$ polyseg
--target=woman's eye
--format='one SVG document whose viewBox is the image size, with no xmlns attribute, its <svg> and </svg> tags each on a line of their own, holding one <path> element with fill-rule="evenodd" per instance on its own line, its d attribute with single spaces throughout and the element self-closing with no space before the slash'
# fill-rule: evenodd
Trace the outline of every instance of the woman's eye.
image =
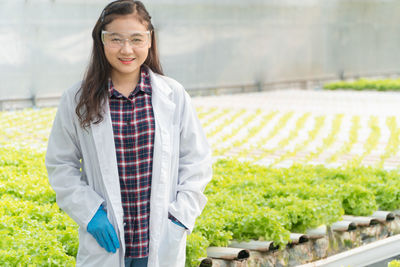
<svg viewBox="0 0 400 267">
<path fill-rule="evenodd" d="M 121 42 L 121 39 L 117 38 L 114 38 L 110 41 L 117 42 Z"/>
<path fill-rule="evenodd" d="M 133 40 L 132 38 L 132 42 L 142 42 L 142 39 L 138 38 L 134 38 Z"/>
</svg>

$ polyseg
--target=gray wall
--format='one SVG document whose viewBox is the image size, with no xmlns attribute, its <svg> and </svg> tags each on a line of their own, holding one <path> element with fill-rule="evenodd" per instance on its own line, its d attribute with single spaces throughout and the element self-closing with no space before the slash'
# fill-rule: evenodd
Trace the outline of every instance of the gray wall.
<svg viewBox="0 0 400 267">
<path fill-rule="evenodd" d="M 153 23 L 157 29 L 161 59 L 166 74 L 176 79 L 189 89 L 207 86 L 253 83 L 258 81 L 267 82 L 286 79 L 346 73 L 398 70 L 400 59 L 400 0 L 254 0 L 242 1 L 238 0 L 210 1 L 191 0 L 187 1 L 143 0 L 153 18 Z M 33 94 L 39 97 L 60 95 L 63 90 L 82 78 L 88 60 L 91 47 L 91 30 L 107 1 L 94 0 L 0 0 L 0 99 L 27 97 Z"/>
</svg>

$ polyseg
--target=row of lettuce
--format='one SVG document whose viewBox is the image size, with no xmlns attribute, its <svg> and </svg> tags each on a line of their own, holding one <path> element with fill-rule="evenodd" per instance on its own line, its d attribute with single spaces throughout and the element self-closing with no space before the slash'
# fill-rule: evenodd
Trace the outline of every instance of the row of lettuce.
<svg viewBox="0 0 400 267">
<path fill-rule="evenodd" d="M 187 266 L 198 266 L 198 259 L 206 256 L 206 247 L 211 246 L 227 246 L 232 239 L 241 240 L 257 239 L 262 240 L 271 240 L 282 246 L 288 242 L 290 232 L 303 232 L 307 229 L 334 222 L 340 219 L 343 214 L 362 215 L 369 215 L 377 209 L 392 210 L 400 208 L 400 185 L 399 172 L 362 167 L 352 167 L 329 169 L 322 166 L 296 165 L 286 169 L 276 169 L 230 160 L 219 160 L 214 165 L 214 178 L 205 190 L 209 200 L 203 213 L 198 219 L 193 233 L 188 236 L 187 249 Z M 74 266 L 78 243 L 77 225 L 63 212 L 56 206 L 54 193 L 48 184 L 44 163 L 44 153 L 31 150 L 2 147 L 0 155 L 0 231 L 2 238 L 0 242 L 0 266 Z"/>
<path fill-rule="evenodd" d="M 325 84 L 323 89 L 332 90 L 365 90 L 388 91 L 400 91 L 400 79 L 370 79 L 363 78 L 353 81 L 339 81 Z"/>
<path fill-rule="evenodd" d="M 387 210 L 394 210 L 400 208 L 400 172 L 396 170 L 389 171 L 368 167 L 349 166 L 345 168 L 327 168 L 323 166 L 295 165 L 289 168 L 271 168 L 254 165 L 250 163 L 227 160 L 220 160 L 214 166 L 214 178 L 205 190 L 209 201 L 204 211 L 198 220 L 193 234 L 188 237 L 188 259 L 195 259 L 205 255 L 205 247 L 210 246 L 227 246 L 230 240 L 247 240 L 251 239 L 264 240 L 271 240 L 282 247 L 289 241 L 289 232 L 303 232 L 307 229 L 316 227 L 323 224 L 330 224 L 341 219 L 342 214 L 362 216 L 371 215 L 376 209 Z"/>
<path fill-rule="evenodd" d="M 400 267 L 400 261 L 398 260 L 394 260 L 388 263 L 388 267 Z"/>
</svg>

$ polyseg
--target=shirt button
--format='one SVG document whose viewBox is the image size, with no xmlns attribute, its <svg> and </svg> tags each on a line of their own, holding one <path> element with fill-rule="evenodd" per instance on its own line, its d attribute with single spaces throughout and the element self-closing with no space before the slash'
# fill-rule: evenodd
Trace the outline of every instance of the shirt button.
<svg viewBox="0 0 400 267">
<path fill-rule="evenodd" d="M 126 226 L 126 222 L 124 222 L 123 225 Z"/>
</svg>

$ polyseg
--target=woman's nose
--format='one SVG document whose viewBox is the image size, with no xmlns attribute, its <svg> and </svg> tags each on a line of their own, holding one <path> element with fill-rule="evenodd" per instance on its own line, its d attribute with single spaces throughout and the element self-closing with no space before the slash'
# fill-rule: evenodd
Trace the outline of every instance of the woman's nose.
<svg viewBox="0 0 400 267">
<path fill-rule="evenodd" d="M 133 50 L 132 46 L 128 40 L 124 40 L 123 45 L 121 49 L 121 52 L 126 53 L 131 53 Z"/>
</svg>

